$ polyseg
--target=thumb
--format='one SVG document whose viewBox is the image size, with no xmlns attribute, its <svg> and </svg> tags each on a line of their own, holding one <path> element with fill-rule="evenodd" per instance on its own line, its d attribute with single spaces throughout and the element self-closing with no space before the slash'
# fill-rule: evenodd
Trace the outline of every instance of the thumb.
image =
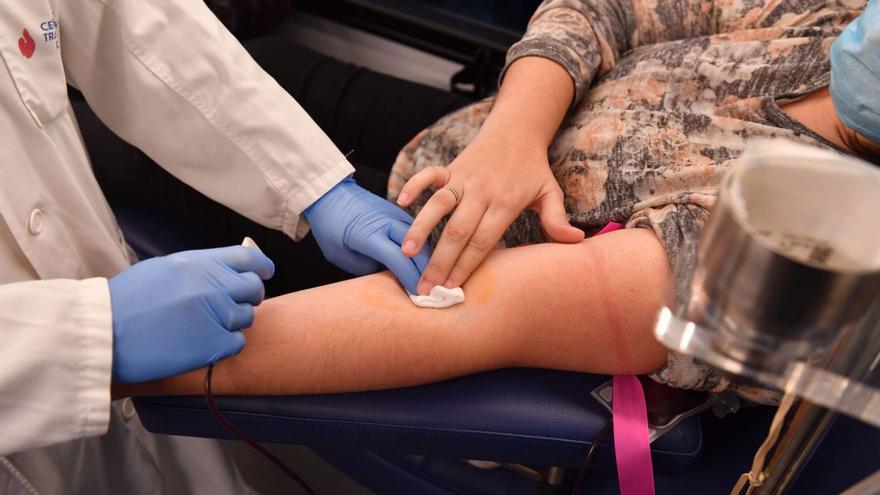
<svg viewBox="0 0 880 495">
<path fill-rule="evenodd" d="M 568 218 L 565 211 L 561 192 L 544 195 L 539 201 L 535 209 L 538 211 L 543 228 L 551 239 L 558 242 L 569 243 L 576 243 L 584 240 L 585 236 L 583 231 L 570 225 Z"/>
</svg>

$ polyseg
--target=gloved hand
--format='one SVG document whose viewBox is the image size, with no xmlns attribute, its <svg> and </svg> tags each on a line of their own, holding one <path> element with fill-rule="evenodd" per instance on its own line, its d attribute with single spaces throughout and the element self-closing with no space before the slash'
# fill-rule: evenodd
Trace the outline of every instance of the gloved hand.
<svg viewBox="0 0 880 495">
<path fill-rule="evenodd" d="M 114 334 L 112 376 L 114 382 L 141 382 L 178 374 L 197 369 L 240 352 L 244 345 L 244 337 L 239 330 L 252 326 L 255 308 L 264 298 L 264 281 L 274 274 L 274 263 L 258 250 L 239 246 L 222 248 L 182 252 L 137 263 L 109 280 Z"/>
<path fill-rule="evenodd" d="M 415 257 L 409 258 L 401 252 L 401 245 L 412 221 L 412 217 L 398 207 L 358 186 L 353 179 L 345 179 L 334 187 L 303 212 L 326 259 L 342 269 L 355 275 L 365 275 L 379 270 L 381 263 L 393 272 L 409 293 L 415 294 L 417 283 L 430 257 L 430 248 L 424 247 Z"/>
</svg>

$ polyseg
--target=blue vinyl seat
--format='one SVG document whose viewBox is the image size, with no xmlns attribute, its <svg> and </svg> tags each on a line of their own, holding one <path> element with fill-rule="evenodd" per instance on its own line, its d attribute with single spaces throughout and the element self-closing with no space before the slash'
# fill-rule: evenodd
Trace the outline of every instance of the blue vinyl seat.
<svg viewBox="0 0 880 495">
<path fill-rule="evenodd" d="M 509 369 L 489 372 L 422 386 L 383 391 L 306 396 L 260 397 L 223 397 L 216 401 L 230 419 L 258 440 L 332 448 L 352 448 L 368 451 L 491 460 L 542 466 L 579 467 L 592 440 L 609 419 L 609 414 L 590 395 L 591 390 L 607 380 L 605 376 L 536 369 Z M 228 434 L 214 419 L 200 396 L 143 398 L 137 399 L 136 404 L 146 427 L 152 432 L 226 438 Z M 699 418 L 693 417 L 653 443 L 654 461 L 658 472 L 680 472 L 693 463 L 701 450 L 702 438 Z M 610 455 L 600 455 L 596 466 L 611 466 Z"/>
</svg>

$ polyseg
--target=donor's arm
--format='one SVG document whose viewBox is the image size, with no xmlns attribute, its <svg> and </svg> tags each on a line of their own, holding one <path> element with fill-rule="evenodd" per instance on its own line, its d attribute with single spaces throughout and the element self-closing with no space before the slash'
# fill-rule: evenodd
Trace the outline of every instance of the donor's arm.
<svg viewBox="0 0 880 495">
<path fill-rule="evenodd" d="M 440 310 L 415 307 L 393 276 L 386 272 L 286 295 L 265 301 L 257 310 L 254 325 L 245 332 L 247 343 L 242 353 L 215 365 L 214 388 L 217 394 L 302 394 L 365 390 L 409 386 L 501 367 L 538 367 L 610 374 L 651 372 L 666 363 L 666 350 L 652 338 L 652 327 L 669 275 L 668 261 L 660 242 L 651 231 L 629 228 L 571 245 L 545 244 L 494 251 L 463 287 L 468 301 L 458 306 Z M 158 381 L 115 388 L 114 396 L 158 394 L 201 394 L 205 370 Z"/>
</svg>

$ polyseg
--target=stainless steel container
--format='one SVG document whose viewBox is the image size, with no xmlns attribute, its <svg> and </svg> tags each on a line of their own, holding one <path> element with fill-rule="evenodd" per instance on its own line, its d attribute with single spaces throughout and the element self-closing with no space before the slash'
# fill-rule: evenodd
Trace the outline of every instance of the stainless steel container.
<svg viewBox="0 0 880 495">
<path fill-rule="evenodd" d="M 816 358 L 840 336 L 860 322 L 880 291 L 880 172 L 871 166 L 835 153 L 790 144 L 764 142 L 748 150 L 723 181 L 715 208 L 700 240 L 696 268 L 684 301 L 674 302 L 672 293 L 667 311 L 682 324 L 676 333 L 658 327 L 657 338 L 672 348 L 694 355 L 732 374 L 779 387 L 793 361 Z"/>
<path fill-rule="evenodd" d="M 696 357 L 728 373 L 780 389 L 803 399 L 786 421 L 782 436 L 760 479 L 749 493 L 775 495 L 785 493 L 839 410 L 880 428 L 880 390 L 861 383 L 880 366 L 880 169 L 832 152 L 774 141 L 752 146 L 723 181 L 716 206 L 699 242 L 693 275 L 684 286 L 674 288 L 658 319 L 655 334 L 667 347 Z"/>
</svg>

